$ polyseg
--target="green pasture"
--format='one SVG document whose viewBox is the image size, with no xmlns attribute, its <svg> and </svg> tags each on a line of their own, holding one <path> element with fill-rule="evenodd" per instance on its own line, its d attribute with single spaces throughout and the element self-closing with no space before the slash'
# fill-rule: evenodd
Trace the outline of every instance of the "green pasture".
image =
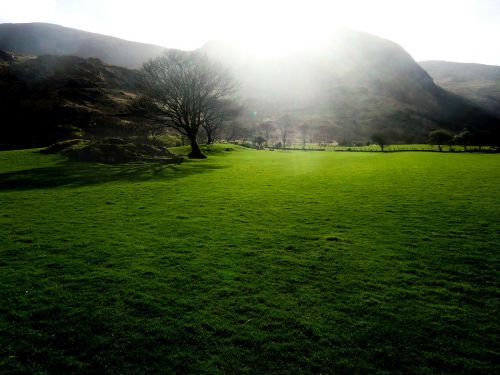
<svg viewBox="0 0 500 375">
<path fill-rule="evenodd" d="M 491 374 L 499 372 L 500 334 L 500 156 L 495 154 L 418 152 L 390 153 L 274 151 L 259 151 L 226 145 L 208 148 L 209 159 L 173 165 L 138 163 L 111 165 L 70 162 L 57 155 L 43 155 L 34 150 L 0 151 L 0 373 L 193 374 L 403 373 L 424 374 L 445 373 Z"/>
</svg>

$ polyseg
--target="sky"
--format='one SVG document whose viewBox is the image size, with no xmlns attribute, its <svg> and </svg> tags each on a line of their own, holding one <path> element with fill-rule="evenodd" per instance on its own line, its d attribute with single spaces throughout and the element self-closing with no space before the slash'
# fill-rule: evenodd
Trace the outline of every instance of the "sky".
<svg viewBox="0 0 500 375">
<path fill-rule="evenodd" d="M 278 48 L 286 49 L 293 46 L 320 42 L 329 36 L 337 27 L 347 27 L 377 35 L 400 44 L 418 61 L 427 60 L 442 60 L 500 65 L 500 0 L 295 0 L 180 0 L 176 1 L 160 0 L 0 0 L 0 22 L 48 22 L 136 41 L 183 49 L 196 49 L 209 40 L 244 40 L 265 52 Z"/>
</svg>

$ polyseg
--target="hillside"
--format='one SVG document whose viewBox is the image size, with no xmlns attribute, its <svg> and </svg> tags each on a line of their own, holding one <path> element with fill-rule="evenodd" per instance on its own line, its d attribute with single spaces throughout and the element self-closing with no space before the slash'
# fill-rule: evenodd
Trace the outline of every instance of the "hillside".
<svg viewBox="0 0 500 375">
<path fill-rule="evenodd" d="M 104 64 L 96 59 L 87 59 L 71 56 L 42 56 L 35 58 L 4 53 L 0 59 L 0 115 L 2 119 L 0 130 L 0 136 L 3 147 L 16 146 L 34 146 L 45 145 L 57 140 L 76 137 L 83 131 L 89 134 L 103 134 L 114 135 L 126 132 L 133 124 L 121 118 L 123 114 L 128 113 L 127 107 L 129 100 L 139 88 L 138 71 Z"/>
<path fill-rule="evenodd" d="M 0 49 L 20 54 L 41 55 L 72 55 L 84 58 L 97 58 L 108 64 L 116 65 L 131 68 L 139 68 L 145 61 L 162 54 L 165 48 L 159 46 L 129 41 L 105 35 L 98 34 L 46 23 L 32 23 L 10 24 L 0 24 Z"/>
<path fill-rule="evenodd" d="M 421 142 L 426 140 L 429 131 L 436 128 L 446 128 L 455 132 L 468 128 L 498 129 L 499 120 L 470 104 L 462 98 L 439 87 L 427 73 L 399 45 L 375 36 L 350 30 L 341 30 L 325 46 L 308 50 L 299 50 L 285 55 L 269 58 L 246 52 L 246 46 L 224 43 L 209 43 L 203 48 L 209 55 L 230 66 L 241 85 L 242 94 L 261 116 L 273 118 L 285 112 L 295 117 L 297 123 L 323 124 L 331 127 L 335 138 L 346 143 L 365 142 L 376 132 L 384 132 L 395 142 Z"/>
<path fill-rule="evenodd" d="M 489 111 L 500 118 L 500 66 L 495 66 L 479 64 L 450 62 L 442 61 L 425 61 L 419 63 L 434 79 L 437 84 L 450 91 L 466 98 L 475 104 Z"/>
</svg>

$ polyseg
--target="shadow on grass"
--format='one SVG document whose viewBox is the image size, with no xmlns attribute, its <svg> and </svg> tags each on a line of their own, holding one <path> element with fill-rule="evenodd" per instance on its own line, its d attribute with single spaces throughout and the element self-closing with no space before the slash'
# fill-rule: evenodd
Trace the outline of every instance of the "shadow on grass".
<svg viewBox="0 0 500 375">
<path fill-rule="evenodd" d="M 206 173 L 224 167 L 200 162 L 187 162 L 180 165 L 165 165 L 153 163 L 140 163 L 118 164 L 111 165 L 104 164 L 65 161 L 51 167 L 36 168 L 4 173 L 0 173 L 0 190 L 25 190 L 57 187 L 62 186 L 76 187 L 120 181 L 137 182 L 179 178 L 201 173 Z"/>
</svg>

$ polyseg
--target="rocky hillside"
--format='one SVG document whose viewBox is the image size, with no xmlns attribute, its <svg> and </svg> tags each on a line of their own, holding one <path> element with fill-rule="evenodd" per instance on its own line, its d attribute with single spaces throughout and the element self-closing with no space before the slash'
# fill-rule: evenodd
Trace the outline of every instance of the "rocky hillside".
<svg viewBox="0 0 500 375">
<path fill-rule="evenodd" d="M 34 146 L 45 145 L 57 140 L 73 138 L 84 132 L 91 134 L 115 134 L 126 131 L 132 124 L 122 116 L 128 113 L 129 99 L 134 96 L 139 87 L 138 71 L 107 65 L 96 59 L 87 59 L 71 56 L 49 56 L 31 57 L 15 55 L 3 52 L 0 56 L 0 115 L 2 119 L 0 127 L 0 137 L 3 147 L 12 146 Z"/>
<path fill-rule="evenodd" d="M 500 117 L 500 66 L 495 66 L 479 64 L 449 62 L 441 61 L 426 61 L 418 63 L 434 78 L 435 82 L 447 90 L 466 98 L 476 105 L 487 110 L 498 117 Z"/>
</svg>

